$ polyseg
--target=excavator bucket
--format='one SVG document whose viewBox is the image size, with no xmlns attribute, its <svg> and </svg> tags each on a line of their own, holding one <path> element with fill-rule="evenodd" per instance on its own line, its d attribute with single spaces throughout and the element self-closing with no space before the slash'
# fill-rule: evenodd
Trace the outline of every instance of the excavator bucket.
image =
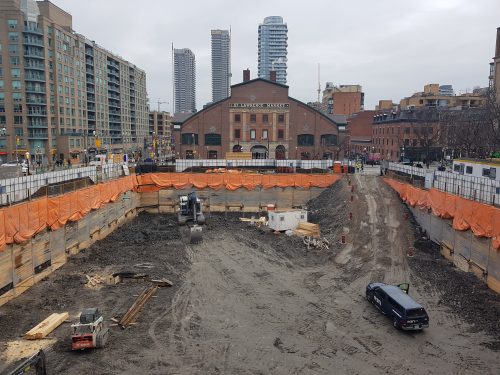
<svg viewBox="0 0 500 375">
<path fill-rule="evenodd" d="M 190 232 L 189 239 L 190 243 L 193 244 L 198 243 L 202 241 L 202 227 L 198 225 L 194 225 L 190 228 Z"/>
</svg>

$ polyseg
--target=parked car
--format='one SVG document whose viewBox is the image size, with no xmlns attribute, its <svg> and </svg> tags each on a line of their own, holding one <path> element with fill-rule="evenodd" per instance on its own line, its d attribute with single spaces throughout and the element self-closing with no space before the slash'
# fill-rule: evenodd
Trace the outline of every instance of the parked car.
<svg viewBox="0 0 500 375">
<path fill-rule="evenodd" d="M 396 329 L 411 330 L 421 330 L 429 327 L 429 317 L 423 306 L 413 300 L 408 294 L 409 284 L 394 285 L 390 285 L 382 283 L 369 283 L 366 288 L 366 299 L 378 308 L 381 312 L 392 320 L 393 325 Z"/>
</svg>

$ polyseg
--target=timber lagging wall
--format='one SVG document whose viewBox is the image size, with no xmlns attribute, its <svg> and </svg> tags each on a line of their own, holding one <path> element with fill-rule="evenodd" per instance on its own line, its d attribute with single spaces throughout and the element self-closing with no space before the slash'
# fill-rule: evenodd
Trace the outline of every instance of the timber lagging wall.
<svg viewBox="0 0 500 375">
<path fill-rule="evenodd" d="M 448 220 L 440 218 L 434 215 L 427 209 L 409 207 L 416 220 L 432 241 L 441 245 L 441 253 L 445 258 L 454 263 L 455 266 L 465 272 L 471 272 L 488 284 L 490 288 L 500 294 L 500 251 L 494 248 L 492 242 L 492 238 L 479 237 L 475 236 L 470 230 L 464 231 L 458 231 L 452 228 L 452 220 Z"/>
<path fill-rule="evenodd" d="M 88 247 L 96 241 L 105 237 L 117 228 L 136 216 L 140 198 L 138 193 L 130 192 L 123 193 L 115 203 L 109 203 L 97 210 L 89 212 L 86 216 L 75 222 L 68 222 L 62 227 L 54 231 L 45 230 L 23 243 L 7 245 L 4 250 L 0 252 L 0 306 L 17 296 L 58 268 L 65 264 L 68 256 Z"/>
</svg>

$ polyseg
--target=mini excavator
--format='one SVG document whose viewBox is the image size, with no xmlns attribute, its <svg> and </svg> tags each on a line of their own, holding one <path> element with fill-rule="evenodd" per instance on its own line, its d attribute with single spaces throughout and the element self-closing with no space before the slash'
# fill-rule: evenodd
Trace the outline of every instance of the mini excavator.
<svg viewBox="0 0 500 375">
<path fill-rule="evenodd" d="M 202 205 L 201 201 L 194 191 L 187 194 L 179 196 L 179 200 L 178 225 L 184 225 L 191 221 L 192 224 L 190 228 L 189 241 L 191 244 L 198 243 L 202 241 L 202 226 L 205 222 L 205 217 L 203 213 Z"/>
</svg>

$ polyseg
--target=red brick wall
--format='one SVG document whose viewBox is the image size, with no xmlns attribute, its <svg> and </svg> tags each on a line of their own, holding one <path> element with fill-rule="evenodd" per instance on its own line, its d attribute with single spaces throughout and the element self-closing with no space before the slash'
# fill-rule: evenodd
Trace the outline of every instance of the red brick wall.
<svg viewBox="0 0 500 375">
<path fill-rule="evenodd" d="M 321 135 L 330 134 L 338 135 L 337 126 L 328 118 L 307 105 L 288 97 L 288 87 L 261 80 L 254 80 L 244 84 L 233 86 L 231 92 L 231 97 L 225 100 L 197 113 L 183 124 L 180 131 L 175 131 L 176 149 L 179 153 L 178 157 L 184 158 L 187 150 L 193 150 L 197 158 L 207 158 L 209 150 L 217 151 L 217 158 L 225 158 L 225 153 L 232 150 L 234 145 L 239 144 L 248 152 L 252 146 L 261 145 L 267 148 L 269 143 L 270 158 L 275 158 L 275 148 L 280 145 L 285 147 L 287 158 L 300 158 L 301 152 L 308 152 L 311 158 L 322 158 L 324 153 L 332 153 L 334 158 L 343 156 L 338 147 L 332 147 L 321 144 Z M 231 108 L 230 103 L 285 103 L 290 105 L 286 108 Z M 181 144 L 181 133 L 198 133 L 199 144 L 194 146 Z M 297 146 L 297 138 L 298 134 L 314 134 L 314 146 Z M 221 134 L 221 146 L 205 146 L 205 135 L 209 133 Z M 234 129 L 240 129 L 241 137 L 239 141 L 234 138 Z M 250 140 L 250 132 L 253 128 L 256 133 L 256 140 Z M 278 139 L 278 129 L 283 129 L 284 139 Z M 262 130 L 267 130 L 269 140 L 262 138 Z M 234 114 L 240 114 L 241 118 L 240 122 L 234 121 Z M 256 114 L 256 120 L 253 124 L 250 119 L 251 114 Z M 263 114 L 268 114 L 268 124 L 263 121 Z M 284 115 L 284 122 L 278 122 L 278 115 Z"/>
</svg>

